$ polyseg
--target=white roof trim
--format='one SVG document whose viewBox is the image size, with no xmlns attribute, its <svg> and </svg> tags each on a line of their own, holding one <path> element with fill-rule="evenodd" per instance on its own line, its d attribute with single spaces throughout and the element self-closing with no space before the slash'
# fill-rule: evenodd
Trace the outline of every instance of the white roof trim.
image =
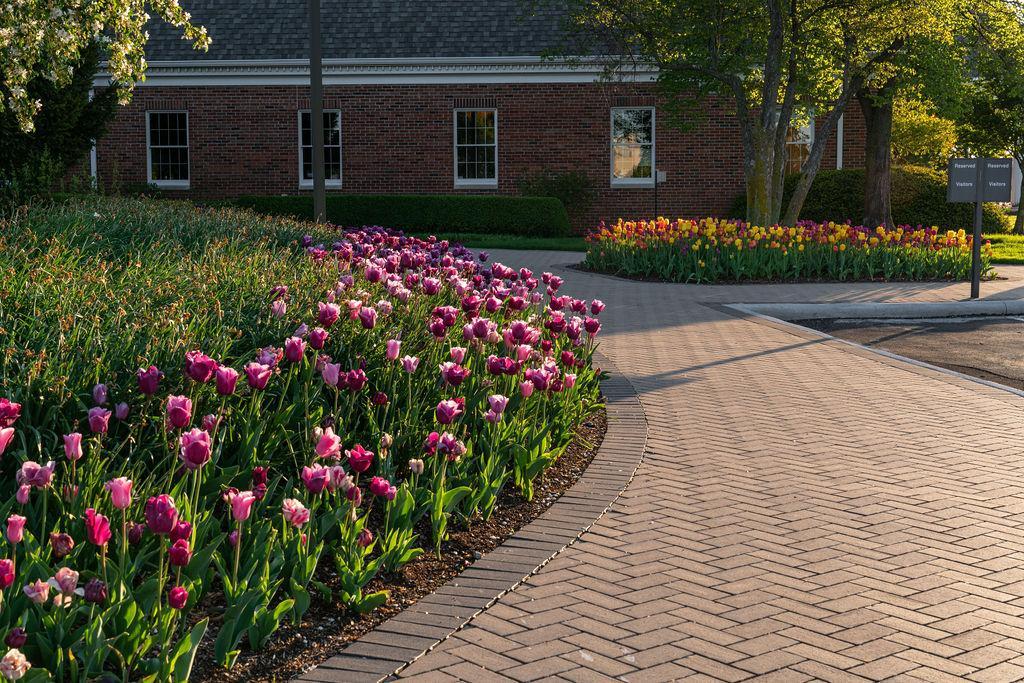
<svg viewBox="0 0 1024 683">
<path fill-rule="evenodd" d="M 324 59 L 323 64 L 324 85 L 393 84 L 544 83 L 584 83 L 597 81 L 603 75 L 603 61 L 597 58 L 581 58 L 576 62 L 559 61 L 530 56 L 516 57 L 387 58 L 373 59 Z M 154 61 L 148 64 L 146 79 L 140 86 L 222 86 L 307 85 L 309 80 L 308 61 L 300 59 L 274 60 L 198 60 Z M 633 70 L 618 74 L 622 81 L 654 81 L 658 73 L 652 68 L 640 66 Z M 109 74 L 102 71 L 95 78 L 94 85 L 101 87 L 109 84 Z"/>
</svg>

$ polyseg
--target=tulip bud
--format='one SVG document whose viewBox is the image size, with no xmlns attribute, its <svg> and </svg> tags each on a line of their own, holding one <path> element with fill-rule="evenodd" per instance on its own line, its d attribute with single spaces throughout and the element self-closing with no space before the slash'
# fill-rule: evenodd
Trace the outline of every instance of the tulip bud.
<svg viewBox="0 0 1024 683">
<path fill-rule="evenodd" d="M 128 533 L 128 540 L 131 545 L 137 545 L 141 542 L 146 527 L 142 524 L 133 522 L 129 524 Z"/>
<path fill-rule="evenodd" d="M 14 648 L 20 648 L 24 646 L 27 641 L 27 634 L 25 630 L 17 626 L 9 631 L 4 640 L 5 644 L 9 647 Z"/>
<path fill-rule="evenodd" d="M 188 600 L 189 595 L 187 590 L 181 586 L 175 586 L 169 591 L 168 598 L 168 605 L 174 609 L 179 610 L 184 608 Z"/>
<path fill-rule="evenodd" d="M 101 579 L 95 578 L 86 583 L 84 590 L 84 599 L 88 602 L 96 604 L 101 604 L 106 601 L 108 594 L 107 585 Z"/>
<path fill-rule="evenodd" d="M 424 469 L 424 461 L 421 459 L 411 459 L 408 464 L 412 474 L 419 475 L 423 473 Z"/>
<path fill-rule="evenodd" d="M 99 383 L 93 386 L 92 395 L 95 405 L 102 405 L 106 403 L 108 399 L 108 388 L 106 384 Z"/>
<path fill-rule="evenodd" d="M 358 545 L 362 548 L 366 548 L 372 544 L 374 539 L 373 533 L 368 529 L 365 528 L 360 531 L 357 540 Z"/>
<path fill-rule="evenodd" d="M 75 545 L 73 538 L 68 533 L 51 532 L 49 538 L 52 552 L 54 559 L 59 560 L 70 554 Z"/>
</svg>

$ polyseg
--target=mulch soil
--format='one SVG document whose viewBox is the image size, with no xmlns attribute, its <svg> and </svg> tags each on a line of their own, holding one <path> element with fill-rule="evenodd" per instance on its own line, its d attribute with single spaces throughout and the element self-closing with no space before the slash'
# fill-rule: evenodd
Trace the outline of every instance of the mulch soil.
<svg viewBox="0 0 1024 683">
<path fill-rule="evenodd" d="M 285 681 L 306 671 L 336 654 L 348 643 L 355 640 L 455 577 L 518 530 L 539 516 L 580 478 L 597 452 L 607 429 L 607 418 L 603 409 L 587 420 L 577 431 L 577 436 L 557 462 L 535 481 L 534 500 L 528 501 L 509 483 L 503 491 L 490 520 L 451 530 L 439 559 L 428 547 L 430 535 L 429 522 L 418 530 L 426 552 L 393 575 L 379 576 L 367 586 L 366 593 L 382 590 L 391 591 L 388 603 L 370 614 L 362 615 L 348 611 L 343 605 L 315 597 L 300 626 L 285 622 L 261 652 L 247 650 L 247 639 L 242 639 L 243 650 L 232 669 L 225 670 L 214 663 L 213 646 L 223 613 L 223 596 L 212 592 L 193 614 L 193 621 L 210 616 L 210 627 L 198 652 L 191 680 L 221 683 L 244 681 L 248 683 Z M 317 572 L 317 579 L 332 587 L 338 583 L 329 554 L 325 552 Z"/>
</svg>

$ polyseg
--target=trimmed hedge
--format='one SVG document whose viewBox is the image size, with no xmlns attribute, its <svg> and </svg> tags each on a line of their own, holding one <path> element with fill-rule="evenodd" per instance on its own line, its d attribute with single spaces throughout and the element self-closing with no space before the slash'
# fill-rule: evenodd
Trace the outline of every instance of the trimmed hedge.
<svg viewBox="0 0 1024 683">
<path fill-rule="evenodd" d="M 326 217 L 329 222 L 343 226 L 379 226 L 417 232 L 495 233 L 547 237 L 570 235 L 570 222 L 565 208 L 559 200 L 553 197 L 429 195 L 329 195 L 326 199 Z M 264 214 L 311 219 L 313 214 L 311 196 L 246 196 L 235 200 L 235 204 Z"/>
<path fill-rule="evenodd" d="M 946 173 L 922 167 L 902 166 L 892 170 L 892 217 L 896 225 L 924 226 L 956 230 L 962 228 L 970 231 L 973 226 L 974 205 L 946 202 Z M 818 222 L 850 220 L 856 226 L 863 218 L 863 192 L 865 177 L 863 169 L 823 170 L 817 174 L 801 213 L 801 219 Z M 1012 220 L 998 204 L 985 204 L 983 218 L 983 229 L 987 232 L 1006 232 L 1012 228 Z M 746 196 L 739 196 L 730 209 L 730 217 L 743 218 L 746 214 Z M 799 176 L 795 175 L 786 178 L 783 207 L 788 202 Z"/>
</svg>

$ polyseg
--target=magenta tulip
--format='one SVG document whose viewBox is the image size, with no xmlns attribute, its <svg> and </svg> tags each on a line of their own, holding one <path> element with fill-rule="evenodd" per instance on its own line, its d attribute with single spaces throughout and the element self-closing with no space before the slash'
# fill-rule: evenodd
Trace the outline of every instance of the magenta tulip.
<svg viewBox="0 0 1024 683">
<path fill-rule="evenodd" d="M 211 380 L 214 376 L 219 365 L 214 359 L 198 350 L 195 350 L 185 353 L 185 374 L 194 380 L 201 383 L 205 383 Z"/>
<path fill-rule="evenodd" d="M 186 427 L 191 421 L 192 415 L 192 401 L 186 396 L 181 395 L 177 396 L 170 396 L 168 399 L 166 409 L 168 423 L 171 427 L 179 429 Z"/>
<path fill-rule="evenodd" d="M 15 434 L 15 429 L 12 427 L 4 427 L 0 429 L 0 455 L 3 454 L 12 442 Z"/>
<path fill-rule="evenodd" d="M 300 337 L 294 336 L 289 338 L 285 341 L 284 348 L 284 355 L 291 363 L 299 363 L 303 358 L 306 347 L 306 342 Z"/>
<path fill-rule="evenodd" d="M 230 497 L 230 503 L 233 517 L 235 521 L 240 522 L 247 520 L 251 513 L 252 506 L 256 502 L 256 498 L 252 491 L 242 491 L 235 494 Z"/>
<path fill-rule="evenodd" d="M 219 395 L 224 396 L 229 396 L 234 394 L 239 374 L 236 370 L 228 366 L 220 365 L 215 374 L 216 382 L 216 390 Z"/>
<path fill-rule="evenodd" d="M 99 546 L 103 546 L 107 544 L 111 537 L 111 530 L 109 520 L 106 516 L 98 513 L 92 508 L 88 508 L 85 512 L 85 523 L 88 540 L 95 545 Z"/>
<path fill-rule="evenodd" d="M 186 606 L 189 596 L 188 590 L 181 586 L 175 586 L 168 592 L 168 603 L 170 607 L 177 610 L 181 610 Z"/>
<path fill-rule="evenodd" d="M 10 559 L 0 559 L 0 590 L 5 589 L 12 585 L 15 579 L 15 568 L 14 561 Z"/>
<path fill-rule="evenodd" d="M 255 362 L 249 362 L 243 369 L 245 373 L 247 382 L 249 386 L 256 390 L 261 390 L 265 389 L 273 371 L 271 367 L 267 365 Z"/>
<path fill-rule="evenodd" d="M 6 398 L 0 398 L 0 428 L 5 428 L 12 427 L 15 422 L 20 418 L 22 406 L 19 403 L 13 402 Z"/>
<path fill-rule="evenodd" d="M 325 328 L 329 328 L 337 321 L 340 316 L 340 309 L 338 305 L 333 303 L 326 303 L 320 302 L 318 305 L 318 314 L 317 319 L 319 324 Z"/>
<path fill-rule="evenodd" d="M 361 473 L 369 469 L 373 462 L 374 452 L 364 449 L 359 443 L 351 449 L 345 451 L 348 461 L 349 468 L 354 472 Z"/>
<path fill-rule="evenodd" d="M 318 456 L 322 458 L 335 458 L 339 457 L 341 440 L 334 432 L 332 428 L 328 427 L 320 437 L 315 447 L 315 451 Z"/>
<path fill-rule="evenodd" d="M 446 399 L 439 402 L 436 407 L 435 412 L 435 417 L 440 424 L 449 425 L 462 414 L 464 406 L 464 399 L 458 398 L 456 399 Z"/>
<path fill-rule="evenodd" d="M 172 566 L 185 567 L 190 563 L 192 557 L 192 553 L 189 542 L 184 539 L 180 539 L 172 543 L 168 551 L 169 562 Z"/>
<path fill-rule="evenodd" d="M 311 466 L 306 466 L 302 468 L 301 475 L 302 481 L 309 492 L 315 495 L 321 493 L 327 486 L 330 480 L 330 469 L 318 464 L 314 464 Z"/>
<path fill-rule="evenodd" d="M 319 350 L 323 349 L 329 336 L 328 330 L 318 327 L 312 330 L 309 334 L 309 346 L 315 350 Z"/>
<path fill-rule="evenodd" d="M 376 325 L 378 314 L 374 308 L 370 307 L 364 307 L 360 309 L 358 316 L 364 329 L 373 329 Z"/>
</svg>

